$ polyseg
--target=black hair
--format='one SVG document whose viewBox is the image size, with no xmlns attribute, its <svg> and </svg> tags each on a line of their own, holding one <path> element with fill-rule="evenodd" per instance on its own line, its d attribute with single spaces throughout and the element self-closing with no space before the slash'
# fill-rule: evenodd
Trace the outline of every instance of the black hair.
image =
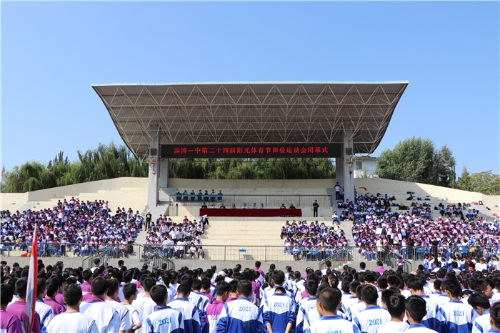
<svg viewBox="0 0 500 333">
<path fill-rule="evenodd" d="M 191 287 L 187 284 L 183 283 L 184 284 L 180 284 L 177 289 L 177 293 L 183 295 L 187 299 L 191 291 Z"/>
<path fill-rule="evenodd" d="M 61 284 L 60 284 L 58 279 L 48 279 L 46 283 L 47 283 L 47 295 L 49 295 L 51 297 L 58 291 Z"/>
<path fill-rule="evenodd" d="M 407 287 L 416 291 L 420 291 L 423 290 L 424 282 L 421 278 L 413 276 L 410 276 L 406 282 Z"/>
<path fill-rule="evenodd" d="M 240 296 L 248 297 L 251 296 L 252 292 L 252 285 L 251 281 L 246 280 L 242 280 L 237 283 L 237 290 Z"/>
<path fill-rule="evenodd" d="M 308 294 L 312 295 L 316 295 L 317 293 L 318 288 L 318 284 L 316 281 L 312 280 L 308 280 L 305 284 L 305 289 L 308 293 Z"/>
<path fill-rule="evenodd" d="M 484 309 L 488 309 L 490 308 L 490 304 L 488 298 L 484 294 L 480 293 L 475 293 L 477 294 L 473 294 L 468 297 L 467 301 L 473 308 L 478 307 L 480 307 Z"/>
<path fill-rule="evenodd" d="M 320 302 L 322 306 L 327 312 L 331 312 L 335 313 L 337 308 L 339 304 L 340 299 L 339 294 L 335 292 L 333 288 L 328 287 L 323 289 L 319 292 L 317 302 Z"/>
<path fill-rule="evenodd" d="M 42 278 L 38 278 L 37 281 L 37 293 L 36 297 L 37 297 L 42 294 L 44 294 L 45 290 L 47 289 L 46 284 L 46 280 Z"/>
<path fill-rule="evenodd" d="M 364 278 L 366 283 L 373 284 L 375 281 L 375 277 L 371 274 L 366 274 Z"/>
<path fill-rule="evenodd" d="M 442 287 L 445 291 L 449 291 L 452 297 L 461 297 L 462 293 L 462 292 L 461 288 L 459 284 L 456 280 L 445 280 L 442 285 Z"/>
<path fill-rule="evenodd" d="M 15 289 L 19 296 L 19 297 L 24 298 L 26 297 L 27 289 L 27 278 L 20 278 L 16 281 L 15 285 Z"/>
<path fill-rule="evenodd" d="M 146 277 L 141 281 L 141 285 L 143 288 L 145 292 L 149 292 L 151 288 L 155 285 L 156 285 L 156 281 L 152 278 L 150 277 Z"/>
<path fill-rule="evenodd" d="M 106 292 L 108 288 L 108 284 L 106 279 L 102 277 L 97 277 L 92 281 L 91 286 L 91 291 L 92 295 L 98 296 L 106 294 Z"/>
<path fill-rule="evenodd" d="M 378 293 L 376 288 L 372 285 L 365 285 L 362 290 L 361 294 L 363 299 L 367 305 L 371 305 L 376 304 L 378 297 Z"/>
<path fill-rule="evenodd" d="M 377 284 L 380 290 L 381 289 L 386 289 L 388 286 L 387 278 L 385 277 L 379 277 L 377 280 Z"/>
<path fill-rule="evenodd" d="M 344 292 L 348 293 L 349 291 L 349 286 L 350 282 L 348 281 L 346 281 L 344 280 L 341 285 L 341 290 Z"/>
<path fill-rule="evenodd" d="M 392 287 L 393 286 L 398 287 L 400 282 L 400 280 L 396 275 L 392 275 L 388 277 L 387 280 L 388 285 Z"/>
<path fill-rule="evenodd" d="M 493 324 L 497 329 L 500 328 L 500 302 L 496 302 L 490 310 L 490 317 L 492 320 Z"/>
<path fill-rule="evenodd" d="M 223 281 L 219 283 L 218 283 L 216 287 L 216 294 L 217 296 L 221 296 L 226 292 L 230 292 L 231 290 L 231 286 L 227 283 Z"/>
<path fill-rule="evenodd" d="M 182 284 L 188 284 L 191 289 L 193 284 L 193 279 L 191 275 L 187 274 L 184 274 L 180 279 L 180 281 L 178 281 Z"/>
<path fill-rule="evenodd" d="M 489 285 L 489 283 L 485 280 L 481 280 L 476 283 L 474 290 L 477 293 L 484 293 L 484 290 L 485 292 Z"/>
<path fill-rule="evenodd" d="M 365 262 L 361 262 L 359 265 L 361 269 L 365 269 L 366 267 L 366 263 Z"/>
<path fill-rule="evenodd" d="M 272 272 L 272 277 L 271 277 L 275 284 L 281 285 L 283 284 L 285 279 L 285 275 L 283 271 L 279 270 L 276 270 Z"/>
<path fill-rule="evenodd" d="M 168 294 L 167 289 L 164 285 L 155 285 L 150 289 L 151 299 L 158 305 L 162 304 L 164 303 L 166 299 Z"/>
<path fill-rule="evenodd" d="M 411 296 L 406 300 L 405 304 L 406 308 L 411 318 L 417 323 L 421 323 L 423 318 L 426 316 L 427 312 L 426 307 L 427 305 L 425 300 L 419 296 Z"/>
<path fill-rule="evenodd" d="M 201 290 L 202 283 L 201 280 L 197 279 L 195 279 L 194 281 L 193 279 L 192 289 L 195 290 Z"/>
<path fill-rule="evenodd" d="M 3 305 L 7 305 L 12 301 L 14 293 L 14 289 L 10 284 L 2 283 L 0 289 L 0 300 L 1 298 L 0 304 Z"/>
<path fill-rule="evenodd" d="M 117 280 L 113 279 L 107 279 L 108 288 L 107 295 L 108 296 L 112 297 L 119 288 L 119 285 Z"/>
<path fill-rule="evenodd" d="M 387 289 L 383 290 L 380 297 L 381 297 L 381 301 L 386 304 L 388 303 L 388 299 L 392 296 L 396 294 L 394 290 L 390 289 Z"/>
<path fill-rule="evenodd" d="M 210 284 L 210 279 L 208 278 L 203 278 L 201 281 L 201 288 L 204 290 L 209 290 L 210 288 L 211 282 Z"/>
<path fill-rule="evenodd" d="M 405 298 L 403 295 L 399 294 L 394 294 L 388 298 L 386 302 L 388 311 L 391 316 L 391 317 L 398 318 L 404 313 L 406 307 L 405 306 Z"/>
<path fill-rule="evenodd" d="M 79 303 L 82 298 L 82 291 L 80 286 L 76 284 L 68 284 L 70 285 L 66 286 L 63 292 L 63 296 L 65 303 L 69 306 L 75 306 Z"/>
<path fill-rule="evenodd" d="M 360 286 L 360 282 L 356 280 L 353 280 L 351 283 L 350 281 L 349 288 L 351 291 L 356 293 L 357 287 Z"/>
<path fill-rule="evenodd" d="M 125 299 L 128 299 L 137 293 L 137 287 L 135 283 L 129 283 L 124 286 L 122 291 Z"/>
</svg>

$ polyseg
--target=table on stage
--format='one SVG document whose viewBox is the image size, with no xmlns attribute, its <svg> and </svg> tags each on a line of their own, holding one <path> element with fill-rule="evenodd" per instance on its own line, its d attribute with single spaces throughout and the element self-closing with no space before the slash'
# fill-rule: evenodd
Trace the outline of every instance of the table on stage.
<svg viewBox="0 0 500 333">
<path fill-rule="evenodd" d="M 210 218 L 211 217 L 301 217 L 302 213 L 301 209 L 276 209 L 272 208 L 260 209 L 253 209 L 249 208 L 245 209 L 237 208 L 228 208 L 224 209 L 216 208 L 200 208 L 200 216 L 206 215 Z"/>
</svg>

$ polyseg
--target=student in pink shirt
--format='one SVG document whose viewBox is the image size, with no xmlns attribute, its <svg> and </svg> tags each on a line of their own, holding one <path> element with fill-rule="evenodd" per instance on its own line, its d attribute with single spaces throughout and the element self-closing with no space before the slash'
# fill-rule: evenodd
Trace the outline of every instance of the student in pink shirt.
<svg viewBox="0 0 500 333">
<path fill-rule="evenodd" d="M 54 315 L 57 315 L 65 311 L 65 308 L 62 304 L 58 303 L 55 299 L 55 295 L 56 297 L 58 290 L 59 292 L 60 283 L 58 279 L 50 278 L 52 279 L 47 280 L 47 294 L 44 300 L 44 303 L 48 305 L 52 308 Z"/>
<path fill-rule="evenodd" d="M 21 321 L 21 325 L 23 325 L 23 319 L 26 313 L 26 304 L 27 282 L 27 278 L 19 278 L 16 283 L 16 290 L 18 294 L 19 299 L 10 305 L 6 308 L 6 312 L 13 314 Z M 40 333 L 41 329 L 40 318 L 36 311 L 33 320 L 33 333 Z"/>
<path fill-rule="evenodd" d="M 0 290 L 1 294 L 0 315 L 0 331 L 8 333 L 13 333 L 22 332 L 22 328 L 21 323 L 18 317 L 14 314 L 10 313 L 6 311 L 7 305 L 12 301 L 13 297 L 14 290 L 12 286 L 8 284 L 3 283 Z"/>
<path fill-rule="evenodd" d="M 229 297 L 229 295 L 231 288 L 228 283 L 222 281 L 217 284 L 216 289 L 216 298 L 212 303 L 207 306 L 206 313 L 206 321 L 209 325 L 209 333 L 215 333 L 218 320 L 223 307 L 226 301 Z"/>
</svg>

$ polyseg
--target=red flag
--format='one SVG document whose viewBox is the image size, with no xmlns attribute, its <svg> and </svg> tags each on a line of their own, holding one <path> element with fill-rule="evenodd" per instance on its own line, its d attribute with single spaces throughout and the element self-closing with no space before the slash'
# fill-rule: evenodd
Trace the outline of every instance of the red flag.
<svg viewBox="0 0 500 333">
<path fill-rule="evenodd" d="M 38 263 L 38 249 L 37 228 L 35 224 L 34 231 L 31 252 L 29 272 L 27 284 L 26 303 L 26 310 L 25 317 L 23 323 L 24 332 L 32 332 L 35 314 L 35 310 L 37 287 Z"/>
</svg>

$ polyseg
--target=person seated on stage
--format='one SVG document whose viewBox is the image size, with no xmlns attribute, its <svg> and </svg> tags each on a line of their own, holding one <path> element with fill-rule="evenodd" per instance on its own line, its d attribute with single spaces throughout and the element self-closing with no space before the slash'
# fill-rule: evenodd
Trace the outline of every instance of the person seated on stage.
<svg viewBox="0 0 500 333">
<path fill-rule="evenodd" d="M 176 194 L 176 199 L 177 201 L 181 201 L 182 199 L 182 195 L 179 190 L 178 190 Z"/>
<path fill-rule="evenodd" d="M 242 209 L 247 209 L 248 208 L 245 202 L 242 207 Z"/>
<path fill-rule="evenodd" d="M 197 198 L 200 203 L 202 201 L 203 193 L 202 195 L 202 190 L 200 189 L 197 195 Z"/>
<path fill-rule="evenodd" d="M 208 190 L 205 190 L 205 192 L 203 196 L 204 201 L 208 202 L 209 198 L 209 195 Z"/>
<path fill-rule="evenodd" d="M 217 208 L 215 205 L 215 203 L 212 203 L 211 207 L 209 208 L 213 209 Z"/>
<path fill-rule="evenodd" d="M 258 208 L 256 204 L 257 203 L 253 203 L 253 206 L 250 208 L 255 209 L 257 209 Z"/>
<path fill-rule="evenodd" d="M 222 201 L 223 197 L 223 194 L 221 190 L 220 189 L 217 195 L 217 199 L 218 201 Z"/>
<path fill-rule="evenodd" d="M 261 203 L 260 209 L 265 209 L 265 207 L 263 203 Z"/>
<path fill-rule="evenodd" d="M 207 207 L 206 202 L 203 202 L 201 207 L 202 209 L 206 209 Z"/>
<path fill-rule="evenodd" d="M 236 209 L 236 208 L 235 204 L 232 204 L 231 208 Z"/>
<path fill-rule="evenodd" d="M 296 207 L 292 204 L 291 203 L 289 209 L 296 209 Z"/>
<path fill-rule="evenodd" d="M 193 189 L 190 194 L 190 198 L 193 203 L 195 200 L 196 195 Z"/>
<path fill-rule="evenodd" d="M 286 209 L 286 206 L 283 204 L 285 203 L 283 203 L 280 208 L 281 209 Z"/>
<path fill-rule="evenodd" d="M 225 205 L 223 204 L 225 203 L 221 203 L 220 209 L 226 209 Z"/>
<path fill-rule="evenodd" d="M 210 195 L 210 199 L 212 202 L 215 201 L 215 200 L 217 196 L 217 195 L 214 190 L 213 188 L 212 191 Z"/>
<path fill-rule="evenodd" d="M 184 190 L 183 195 L 183 201 L 188 201 L 188 195 L 189 197 L 187 190 Z"/>
</svg>

